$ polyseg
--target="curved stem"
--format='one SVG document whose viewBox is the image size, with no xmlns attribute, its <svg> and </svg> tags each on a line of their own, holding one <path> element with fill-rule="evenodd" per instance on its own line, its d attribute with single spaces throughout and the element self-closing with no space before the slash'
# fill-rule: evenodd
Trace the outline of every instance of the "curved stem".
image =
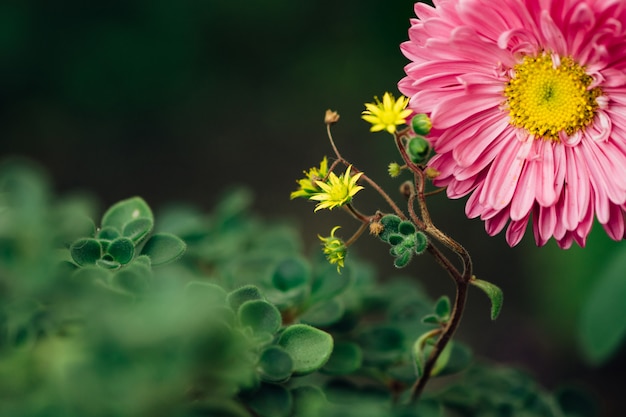
<svg viewBox="0 0 626 417">
<path fill-rule="evenodd" d="M 362 223 L 358 230 L 345 242 L 345 246 L 346 248 L 353 244 L 362 234 L 367 228 L 369 223 Z"/>
<path fill-rule="evenodd" d="M 411 388 L 410 402 L 414 403 L 418 400 L 424 389 L 437 360 L 459 326 L 466 303 L 468 283 L 457 283 L 456 295 L 451 317 L 436 343 L 434 348 L 425 364 L 422 375 Z"/>
</svg>

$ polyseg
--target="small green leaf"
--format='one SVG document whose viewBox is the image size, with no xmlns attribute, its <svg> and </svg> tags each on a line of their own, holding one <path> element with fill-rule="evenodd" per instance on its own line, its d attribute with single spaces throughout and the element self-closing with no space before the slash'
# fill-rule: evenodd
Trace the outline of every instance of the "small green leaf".
<svg viewBox="0 0 626 417">
<path fill-rule="evenodd" d="M 201 281 L 192 281 L 187 283 L 184 289 L 187 299 L 195 306 L 202 307 L 200 306 L 217 307 L 226 305 L 226 291 L 218 285 Z"/>
<path fill-rule="evenodd" d="M 302 322 L 318 327 L 325 327 L 331 325 L 340 320 L 344 313 L 345 309 L 344 304 L 339 300 L 335 298 L 330 300 L 317 303 L 304 313 L 300 318 Z"/>
<path fill-rule="evenodd" d="M 151 236 L 142 249 L 142 254 L 149 256 L 153 266 L 159 266 L 173 261 L 181 257 L 186 249 L 186 243 L 173 234 L 165 233 L 159 233 Z"/>
<path fill-rule="evenodd" d="M 110 243 L 108 247 L 107 252 L 113 259 L 123 265 L 129 263 L 132 259 L 134 255 L 135 250 L 134 246 L 133 241 L 127 238 L 123 237 L 114 240 Z"/>
<path fill-rule="evenodd" d="M 440 317 L 436 314 L 428 314 L 422 318 L 422 323 L 429 324 L 439 324 L 442 322 L 441 321 Z"/>
<path fill-rule="evenodd" d="M 501 310 L 503 302 L 503 293 L 501 289 L 495 285 L 489 282 L 482 280 L 477 279 L 474 277 L 470 280 L 470 284 L 471 284 L 481 289 L 489 298 L 491 302 L 491 319 L 494 320 L 497 318 Z"/>
<path fill-rule="evenodd" d="M 257 416 L 264 417 L 287 417 L 292 414 L 293 400 L 290 392 L 280 385 L 268 384 L 263 383 L 257 391 L 244 395 L 244 400 L 248 407 L 254 411 Z"/>
<path fill-rule="evenodd" d="M 142 265 L 135 265 L 133 264 L 118 271 L 113 275 L 112 280 L 113 285 L 124 290 L 134 294 L 141 294 L 146 292 L 150 287 L 150 281 L 151 273 L 150 269 Z"/>
<path fill-rule="evenodd" d="M 412 222 L 408 221 L 403 221 L 398 224 L 398 231 L 401 235 L 408 236 L 414 234 L 416 231 L 415 225 Z"/>
<path fill-rule="evenodd" d="M 262 300 L 263 298 L 259 290 L 256 286 L 252 285 L 246 285 L 229 293 L 227 297 L 227 301 L 231 308 L 237 311 L 244 302 L 252 300 Z"/>
<path fill-rule="evenodd" d="M 284 382 L 289 378 L 293 370 L 293 361 L 290 355 L 280 346 L 270 346 L 261 353 L 258 364 L 262 379 L 269 382 Z"/>
<path fill-rule="evenodd" d="M 331 335 L 319 329 L 303 324 L 296 324 L 290 326 L 285 329 L 278 340 L 278 344 L 284 348 L 292 358 L 294 362 L 294 373 L 302 375 L 316 371 L 320 368 L 328 361 L 333 349 L 333 339 Z"/>
<path fill-rule="evenodd" d="M 591 364 L 600 365 L 607 361 L 623 343 L 626 337 L 626 293 L 626 253 L 623 249 L 616 251 L 615 255 L 609 260 L 604 270 L 599 273 L 595 287 L 590 293 L 582 310 L 579 331 L 579 339 L 582 350 L 586 358 Z"/>
<path fill-rule="evenodd" d="M 318 417 L 322 415 L 323 407 L 327 405 L 326 397 L 320 388 L 316 386 L 305 385 L 297 387 L 291 390 L 294 402 L 294 409 L 293 416 L 302 417 Z"/>
<path fill-rule="evenodd" d="M 238 316 L 239 320 L 242 325 L 251 327 L 255 333 L 268 333 L 273 334 L 279 329 L 282 323 L 282 318 L 280 313 L 274 305 L 264 300 L 251 300 L 243 303 L 238 310 Z"/>
<path fill-rule="evenodd" d="M 365 362 L 378 364 L 394 362 L 402 355 L 405 350 L 405 337 L 402 331 L 396 327 L 385 325 L 376 325 L 364 329 L 358 336 L 357 341 L 362 348 Z"/>
<path fill-rule="evenodd" d="M 410 261 L 412 259 L 413 253 L 412 251 L 405 251 L 404 253 L 397 257 L 394 261 L 394 266 L 398 268 L 402 268 L 406 266 Z"/>
<path fill-rule="evenodd" d="M 442 322 L 446 322 L 449 320 L 450 316 L 451 309 L 451 305 L 449 297 L 444 295 L 445 296 L 440 297 L 435 306 L 435 314 L 439 317 Z"/>
<path fill-rule="evenodd" d="M 405 237 L 399 234 L 393 233 L 388 236 L 388 242 L 389 244 L 394 246 L 399 245 L 403 243 L 405 239 Z"/>
<path fill-rule="evenodd" d="M 112 270 L 118 269 L 122 266 L 121 265 L 120 263 L 114 260 L 110 259 L 99 259 L 96 261 L 96 265 L 100 267 L 105 269 Z"/>
<path fill-rule="evenodd" d="M 363 358 L 363 354 L 361 348 L 357 344 L 350 342 L 337 342 L 329 359 L 322 369 L 324 373 L 335 375 L 346 375 L 356 371 L 362 366 Z"/>
<path fill-rule="evenodd" d="M 94 265 L 102 256 L 102 246 L 98 240 L 91 238 L 85 238 L 75 241 L 70 247 L 70 253 L 73 260 L 80 266 L 87 265 Z"/>
<path fill-rule="evenodd" d="M 120 233 L 116 228 L 112 227 L 104 227 L 100 229 L 99 229 L 97 233 L 97 237 L 98 239 L 111 241 L 119 237 L 120 237 Z"/>
<path fill-rule="evenodd" d="M 149 218 L 145 217 L 141 217 L 132 220 L 124 225 L 122 231 L 122 235 L 132 240 L 136 244 L 143 240 L 152 230 L 153 226 L 153 220 Z"/>
<path fill-rule="evenodd" d="M 384 241 L 388 243 L 389 235 L 394 233 L 398 233 L 398 226 L 402 221 L 402 219 L 396 215 L 389 214 L 382 217 L 380 222 L 383 227 L 383 231 L 377 236 Z"/>
<path fill-rule="evenodd" d="M 311 279 L 311 269 L 309 264 L 306 260 L 296 257 L 292 257 L 284 260 L 278 264 L 272 276 L 272 285 L 281 291 L 285 292 L 298 287 L 308 285 Z"/>
<path fill-rule="evenodd" d="M 414 250 L 416 254 L 420 255 L 425 251 L 428 246 L 428 238 L 423 232 L 419 231 L 415 233 L 414 238 L 415 243 Z"/>
<path fill-rule="evenodd" d="M 108 209 L 103 216 L 101 224 L 103 228 L 109 226 L 121 231 L 127 223 L 139 218 L 147 218 L 153 221 L 154 218 L 151 210 L 147 203 L 140 197 L 134 197 L 120 201 Z"/>
</svg>

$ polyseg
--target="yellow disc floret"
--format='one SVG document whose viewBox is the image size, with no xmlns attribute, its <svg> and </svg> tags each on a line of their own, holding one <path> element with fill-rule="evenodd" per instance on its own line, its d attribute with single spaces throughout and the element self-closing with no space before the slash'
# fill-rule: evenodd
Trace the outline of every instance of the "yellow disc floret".
<svg viewBox="0 0 626 417">
<path fill-rule="evenodd" d="M 507 84 L 504 93 L 507 99 L 506 106 L 509 112 L 511 124 L 516 127 L 523 128 L 535 137 L 559 141 L 559 133 L 563 132 L 568 136 L 588 126 L 593 120 L 598 106 L 596 99 L 601 93 L 600 88 L 589 88 L 593 78 L 587 74 L 584 68 L 568 57 L 554 59 L 551 54 L 544 53 L 536 57 L 526 56 L 523 61 L 514 67 L 514 75 Z"/>
</svg>

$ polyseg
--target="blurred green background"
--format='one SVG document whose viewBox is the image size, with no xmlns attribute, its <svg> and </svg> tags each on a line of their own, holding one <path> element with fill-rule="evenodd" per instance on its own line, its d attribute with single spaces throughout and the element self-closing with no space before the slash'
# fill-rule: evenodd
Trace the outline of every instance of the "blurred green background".
<svg viewBox="0 0 626 417">
<path fill-rule="evenodd" d="M 353 226 L 342 213 L 313 213 L 313 206 L 300 201 L 290 202 L 288 197 L 303 170 L 317 164 L 323 155 L 331 155 L 322 119 L 327 107 L 340 112 L 342 119 L 333 132 L 343 155 L 393 193 L 400 183 L 387 177 L 386 165 L 398 157 L 386 134 L 370 134 L 360 115 L 364 103 L 388 90 L 397 94 L 396 86 L 406 62 L 398 47 L 405 40 L 414 5 L 411 0 L 372 1 L 290 0 L 113 0 L 105 2 L 25 0 L 0 2 L 0 156 L 25 155 L 38 161 L 49 171 L 59 193 L 83 188 L 97 194 L 105 207 L 130 195 L 141 195 L 154 207 L 176 200 L 189 201 L 201 207 L 210 208 L 224 189 L 236 184 L 248 185 L 256 196 L 255 208 L 267 219 L 287 218 L 300 226 L 312 249 L 317 245 L 316 233 L 327 234 L 333 224 L 343 224 L 347 235 Z M 473 292 L 459 336 L 484 357 L 530 370 L 550 389 L 565 381 L 591 388 L 604 405 L 603 415 L 620 415 L 618 406 L 626 364 L 624 348 L 598 366 L 587 365 L 578 343 L 580 312 L 606 261 L 625 246 L 609 240 L 600 229 L 593 232 L 586 249 L 559 250 L 553 243 L 536 249 L 530 233 L 518 247 L 510 249 L 502 237 L 486 237 L 481 221 L 465 219 L 462 201 L 449 201 L 441 195 L 433 199 L 433 216 L 438 224 L 471 250 L 478 276 L 502 286 L 506 300 L 501 318 L 490 323 L 488 301 L 480 292 Z M 408 268 L 430 288 L 434 297 L 453 288 L 431 260 L 422 258 Z M 394 273 L 386 247 L 373 240 L 363 239 L 354 249 L 373 260 L 384 276 Z M 382 205 L 371 192 L 361 192 L 358 203 L 366 212 Z M 612 322 L 623 323 L 626 317 L 617 310 Z"/>
</svg>

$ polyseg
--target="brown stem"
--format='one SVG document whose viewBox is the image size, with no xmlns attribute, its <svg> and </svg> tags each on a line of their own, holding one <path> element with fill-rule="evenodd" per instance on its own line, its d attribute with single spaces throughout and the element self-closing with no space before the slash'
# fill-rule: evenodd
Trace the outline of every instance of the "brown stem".
<svg viewBox="0 0 626 417">
<path fill-rule="evenodd" d="M 450 319 L 437 341 L 434 348 L 425 364 L 422 375 L 411 388 L 410 402 L 415 403 L 420 397 L 434 367 L 438 358 L 452 337 L 459 325 L 461 320 L 463 311 L 466 303 L 468 283 L 457 283 L 456 297 Z"/>
</svg>

